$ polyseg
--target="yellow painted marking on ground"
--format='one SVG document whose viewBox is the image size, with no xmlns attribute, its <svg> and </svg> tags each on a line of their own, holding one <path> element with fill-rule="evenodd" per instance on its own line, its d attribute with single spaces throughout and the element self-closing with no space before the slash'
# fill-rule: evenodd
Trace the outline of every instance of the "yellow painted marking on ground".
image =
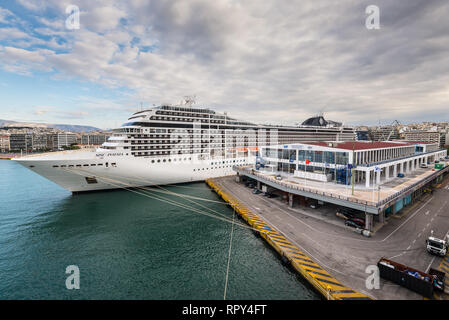
<svg viewBox="0 0 449 320">
<path fill-rule="evenodd" d="M 445 266 L 446 265 L 441 264 L 439 268 L 441 270 L 447 273 L 449 273 L 449 267 Z"/>
<path fill-rule="evenodd" d="M 295 269 L 307 280 L 327 299 L 347 300 L 348 299 L 372 299 L 365 295 L 345 286 L 333 277 L 311 258 L 306 255 L 287 239 L 276 230 L 268 224 L 259 216 L 245 206 L 231 195 L 228 194 L 211 179 L 206 179 L 206 183 L 220 195 L 224 201 L 228 202 L 241 216 L 245 220 L 254 228 L 261 231 L 261 236 L 281 255 L 287 258 Z M 270 230 L 265 229 L 268 227 Z"/>
</svg>

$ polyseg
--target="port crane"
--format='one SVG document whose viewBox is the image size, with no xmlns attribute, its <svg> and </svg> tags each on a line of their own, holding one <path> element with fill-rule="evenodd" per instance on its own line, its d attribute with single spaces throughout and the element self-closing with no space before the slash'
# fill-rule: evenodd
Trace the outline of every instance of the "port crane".
<svg viewBox="0 0 449 320">
<path fill-rule="evenodd" d="M 395 127 L 399 125 L 401 125 L 401 124 L 398 120 L 394 120 L 389 126 L 392 128 L 389 134 L 388 133 L 388 137 L 385 137 L 384 133 L 382 131 L 382 141 L 389 141 L 395 130 Z"/>
</svg>

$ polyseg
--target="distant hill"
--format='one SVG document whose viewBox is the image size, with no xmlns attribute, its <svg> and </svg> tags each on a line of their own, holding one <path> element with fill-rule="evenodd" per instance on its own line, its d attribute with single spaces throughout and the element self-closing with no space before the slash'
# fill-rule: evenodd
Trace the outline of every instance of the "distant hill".
<svg viewBox="0 0 449 320">
<path fill-rule="evenodd" d="M 31 122 L 21 122 L 6 120 L 1 120 L 0 118 L 0 127 L 19 126 L 28 127 L 53 128 L 66 131 L 77 132 L 84 132 L 99 131 L 103 131 L 97 127 L 80 125 L 60 124 L 37 123 Z"/>
</svg>

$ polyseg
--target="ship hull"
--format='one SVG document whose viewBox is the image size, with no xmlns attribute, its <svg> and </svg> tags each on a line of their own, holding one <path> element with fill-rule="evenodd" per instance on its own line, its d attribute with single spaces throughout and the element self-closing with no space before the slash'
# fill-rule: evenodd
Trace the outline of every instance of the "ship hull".
<svg viewBox="0 0 449 320">
<path fill-rule="evenodd" d="M 156 159 L 119 156 L 105 157 L 99 158 L 92 153 L 78 158 L 70 159 L 70 157 L 57 159 L 51 154 L 47 157 L 26 157 L 13 159 L 17 162 L 36 173 L 66 189 L 74 193 L 123 188 L 132 188 L 144 186 L 174 184 L 198 181 L 202 181 L 208 178 L 230 175 L 234 174 L 233 165 L 254 164 L 255 158 L 218 159 L 210 160 L 199 160 L 191 161 L 176 157 L 163 159 L 158 163 Z"/>
</svg>

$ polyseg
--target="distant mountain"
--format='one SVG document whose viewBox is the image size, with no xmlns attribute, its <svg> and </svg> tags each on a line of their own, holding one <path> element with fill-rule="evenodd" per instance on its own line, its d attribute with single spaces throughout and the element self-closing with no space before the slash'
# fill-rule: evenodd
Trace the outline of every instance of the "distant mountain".
<svg viewBox="0 0 449 320">
<path fill-rule="evenodd" d="M 49 124 L 48 127 L 66 131 L 77 132 L 83 132 L 100 131 L 104 131 L 96 127 L 90 126 L 77 125 L 61 124 Z"/>
<path fill-rule="evenodd" d="M 6 120 L 0 120 L 0 127 L 9 127 L 16 126 L 42 128 L 52 128 L 61 130 L 65 131 L 80 132 L 103 131 L 97 127 L 80 125 L 60 124 L 37 123 L 31 122 L 21 122 Z"/>
</svg>

